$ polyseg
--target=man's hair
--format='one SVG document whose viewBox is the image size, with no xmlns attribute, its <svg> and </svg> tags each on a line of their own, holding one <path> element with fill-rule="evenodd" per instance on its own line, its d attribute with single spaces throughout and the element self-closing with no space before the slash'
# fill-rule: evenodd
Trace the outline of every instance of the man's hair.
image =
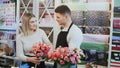
<svg viewBox="0 0 120 68">
<path fill-rule="evenodd" d="M 57 13 L 64 14 L 69 14 L 71 17 L 71 11 L 67 5 L 61 5 L 59 6 L 55 9 L 56 14 Z"/>
</svg>

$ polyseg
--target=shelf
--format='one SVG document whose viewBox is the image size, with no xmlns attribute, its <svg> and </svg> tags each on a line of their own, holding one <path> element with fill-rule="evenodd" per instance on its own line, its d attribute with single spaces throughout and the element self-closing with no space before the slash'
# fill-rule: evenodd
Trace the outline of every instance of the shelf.
<svg viewBox="0 0 120 68">
<path fill-rule="evenodd" d="M 116 19 L 120 19 L 120 17 L 114 17 L 113 20 Z"/>
<path fill-rule="evenodd" d="M 8 31 L 6 30 L 12 31 L 16 31 L 16 27 L 11 27 L 13 28 L 9 27 L 0 27 L 0 30 Z"/>
<path fill-rule="evenodd" d="M 113 36 L 120 36 L 120 33 L 113 33 Z"/>
<path fill-rule="evenodd" d="M 54 6 L 49 6 L 51 7 L 47 7 L 47 9 L 54 9 Z M 45 7 L 39 7 L 39 9 L 45 9 Z"/>
<path fill-rule="evenodd" d="M 119 45 L 120 45 L 120 42 L 112 42 L 112 44 Z"/>
<path fill-rule="evenodd" d="M 114 12 L 114 14 L 120 14 L 120 12 Z"/>
<path fill-rule="evenodd" d="M 119 11 L 116 9 L 115 8 L 115 2 L 118 2 L 118 0 L 113 0 L 112 2 L 114 3 L 112 7 L 113 7 L 113 11 L 112 9 L 113 13 L 113 18 L 112 19 L 113 23 L 112 21 L 113 25 L 111 28 L 113 28 L 113 30 L 111 36 L 111 50 L 109 51 L 111 51 L 110 55 L 111 53 L 110 57 L 109 62 L 110 60 L 110 65 L 109 63 L 110 68 L 120 68 L 120 59 L 119 61 L 120 57 L 119 59 L 120 54 L 119 56 L 120 50 L 120 46 L 119 48 L 120 42 L 119 38 L 118 38 L 120 35 L 119 21 L 120 19 L 120 12 L 116 12 L 115 10 Z M 114 37 L 114 36 L 118 36 L 118 37 Z M 117 28 L 114 27 L 119 27 Z"/>
<path fill-rule="evenodd" d="M 47 62 L 49 61 L 45 61 L 45 64 L 48 65 L 53 66 L 54 64 L 54 62 L 52 61 Z M 81 67 L 81 68 L 85 68 L 85 65 L 79 64 L 77 64 L 78 68 Z"/>
<path fill-rule="evenodd" d="M 0 62 L 0 65 L 5 66 L 9 67 L 7 66 L 13 66 L 14 64 L 14 59 L 7 58 L 5 57 L 1 57 L 0 55 L 0 59 L 3 59 L 1 60 L 3 61 L 0 60 L 1 64 Z"/>
<path fill-rule="evenodd" d="M 116 62 L 120 63 L 120 61 L 117 61 L 113 59 L 111 59 L 111 62 Z"/>
<path fill-rule="evenodd" d="M 5 40 L 0 40 L 0 43 L 5 43 L 5 44 L 9 41 Z"/>
<path fill-rule="evenodd" d="M 0 56 L 5 55 L 5 52 L 0 52 Z M 0 60 L 1 62 L 1 58 Z"/>
<path fill-rule="evenodd" d="M 110 50 L 113 52 L 120 52 L 120 50 Z"/>
<path fill-rule="evenodd" d="M 115 33 L 120 34 L 120 32 L 114 31 L 112 32 Z"/>
<path fill-rule="evenodd" d="M 116 61 L 111 59 L 111 66 L 118 67 L 116 66 L 120 66 L 120 61 Z"/>
<path fill-rule="evenodd" d="M 10 56 L 3 55 L 1 56 L 0 57 L 0 58 L 4 58 L 16 60 L 20 60 L 19 59 L 18 57 Z"/>
<path fill-rule="evenodd" d="M 32 9 L 34 7 L 27 7 L 27 9 Z M 20 9 L 25 9 L 25 7 L 20 7 Z"/>
<path fill-rule="evenodd" d="M 85 26 L 79 25 L 77 26 L 80 27 L 101 27 L 105 28 L 109 28 L 111 27 L 101 26 L 89 26 L 83 25 Z"/>
<path fill-rule="evenodd" d="M 47 7 L 47 9 L 54 9 L 54 6 L 50 6 L 52 7 Z M 27 9 L 31 9 L 32 11 L 33 7 L 27 7 Z M 39 7 L 39 9 L 45 9 L 45 7 Z M 21 10 L 26 8 L 24 7 L 20 7 Z"/>
</svg>

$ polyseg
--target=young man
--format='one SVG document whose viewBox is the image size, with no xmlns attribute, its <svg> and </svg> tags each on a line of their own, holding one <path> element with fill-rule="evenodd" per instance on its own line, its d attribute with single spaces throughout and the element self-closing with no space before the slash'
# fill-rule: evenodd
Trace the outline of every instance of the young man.
<svg viewBox="0 0 120 68">
<path fill-rule="evenodd" d="M 61 30 L 58 34 L 56 44 L 56 48 L 60 46 L 65 47 L 76 48 L 80 48 L 80 46 L 82 42 L 83 39 L 82 32 L 80 29 L 80 27 L 79 29 L 76 25 L 75 26 L 73 21 L 72 23 L 71 16 L 71 12 L 69 8 L 65 5 L 62 5 L 58 6 L 55 10 L 56 15 L 56 19 L 58 23 L 61 27 Z"/>
<path fill-rule="evenodd" d="M 58 34 L 56 44 L 56 48 L 60 46 L 63 47 L 78 48 L 80 48 L 80 46 L 82 42 L 83 39 L 82 32 L 80 29 L 80 27 L 79 29 L 76 25 L 75 26 L 73 21 L 72 23 L 71 14 L 71 10 L 67 7 L 69 6 L 63 5 L 59 5 L 61 6 L 58 6 L 55 10 L 56 19 L 58 23 L 61 27 L 61 30 Z M 53 67 L 56 68 L 56 67 L 57 66 Z"/>
</svg>

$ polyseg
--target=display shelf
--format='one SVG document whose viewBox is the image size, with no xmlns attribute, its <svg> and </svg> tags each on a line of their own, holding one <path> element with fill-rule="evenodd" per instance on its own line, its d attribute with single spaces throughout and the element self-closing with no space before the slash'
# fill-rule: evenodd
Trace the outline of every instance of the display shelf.
<svg viewBox="0 0 120 68">
<path fill-rule="evenodd" d="M 8 62 L 7 63 L 7 59 L 2 57 L 3 55 L 7 55 L 9 53 L 10 55 L 10 51 L 8 50 L 12 49 L 10 50 L 14 50 L 14 47 L 12 47 L 16 44 L 13 44 L 13 39 L 15 42 L 16 36 L 15 38 L 16 34 L 16 22 L 15 17 L 16 19 L 15 14 L 16 16 L 15 12 L 16 14 L 15 10 L 16 12 L 15 8 L 16 9 L 15 5 L 16 7 L 16 2 L 15 4 L 16 0 L 0 0 L 0 18 L 3 18 L 4 21 L 2 21 L 4 23 L 1 24 L 0 25 L 0 48 L 4 51 L 0 52 L 0 68 L 3 64 L 3 66 L 11 65 L 11 62 L 10 64 L 8 63 L 12 61 L 11 60 Z M 11 57 L 13 56 L 12 54 Z M 0 22 L 1 23 L 1 20 Z M 6 51 L 7 50 L 9 51 Z"/>
<path fill-rule="evenodd" d="M 115 8 L 119 6 L 120 6 L 120 5 L 116 4 L 120 1 L 118 0 L 113 0 L 113 6 L 112 4 L 113 10 L 113 17 L 112 22 L 113 20 L 112 29 L 113 29 L 111 33 L 112 33 L 111 36 L 111 45 L 110 54 L 112 54 L 108 56 L 112 59 L 108 60 L 110 61 L 110 63 L 109 67 L 114 68 L 119 68 L 120 67 L 119 63 L 120 65 L 120 57 L 119 59 L 120 55 L 119 56 L 120 52 L 120 46 L 119 48 L 120 42 L 120 38 L 119 40 L 120 34 L 120 28 L 119 24 L 120 22 L 120 13 L 119 9 Z"/>
<path fill-rule="evenodd" d="M 0 61 L 1 63 L 0 64 L 1 66 L 0 67 L 3 66 L 3 67 L 8 66 L 6 67 L 10 66 L 8 67 L 12 66 L 16 66 L 14 65 L 15 63 L 14 59 L 15 60 L 16 60 L 15 57 L 8 56 L 2 55 L 4 56 L 0 56 L 1 60 Z"/>
</svg>

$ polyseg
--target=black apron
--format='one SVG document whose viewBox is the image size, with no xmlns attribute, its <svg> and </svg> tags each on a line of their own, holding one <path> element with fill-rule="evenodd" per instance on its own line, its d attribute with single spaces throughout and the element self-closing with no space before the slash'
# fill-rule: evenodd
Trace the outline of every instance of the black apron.
<svg viewBox="0 0 120 68">
<path fill-rule="evenodd" d="M 68 29 L 68 31 L 62 31 L 58 34 L 58 38 L 56 44 L 56 48 L 60 46 L 63 47 L 69 47 L 68 43 L 67 42 L 67 36 L 71 27 L 73 24 L 72 22 Z M 53 68 L 57 68 L 57 64 L 55 62 Z M 77 67 L 76 66 L 76 68 L 77 68 Z"/>
<path fill-rule="evenodd" d="M 68 31 L 61 31 L 58 36 L 58 38 L 56 44 L 56 48 L 60 46 L 63 47 L 69 47 L 68 43 L 67 42 L 67 36 L 71 27 L 73 24 L 72 22 L 68 29 Z"/>
</svg>

